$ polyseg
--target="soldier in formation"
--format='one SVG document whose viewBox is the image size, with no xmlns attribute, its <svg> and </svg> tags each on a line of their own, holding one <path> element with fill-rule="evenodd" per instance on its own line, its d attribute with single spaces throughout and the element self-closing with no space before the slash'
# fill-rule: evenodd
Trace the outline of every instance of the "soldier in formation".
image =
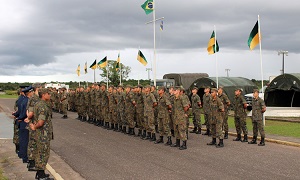
<svg viewBox="0 0 300 180">
<path fill-rule="evenodd" d="M 237 134 L 237 138 L 234 139 L 234 141 L 248 142 L 248 135 L 247 137 L 248 132 L 246 124 L 246 113 L 247 103 L 243 96 L 241 94 L 242 90 L 241 88 L 237 88 L 235 91 L 235 96 L 233 104 L 234 114 L 234 120 Z M 242 141 L 241 134 L 243 130 L 244 138 Z"/>
</svg>

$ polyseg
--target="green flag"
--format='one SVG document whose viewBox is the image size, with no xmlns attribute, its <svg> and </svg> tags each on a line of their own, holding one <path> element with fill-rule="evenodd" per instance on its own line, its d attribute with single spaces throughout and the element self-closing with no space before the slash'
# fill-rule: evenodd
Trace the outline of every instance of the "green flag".
<svg viewBox="0 0 300 180">
<path fill-rule="evenodd" d="M 208 43 L 208 47 L 207 48 L 208 54 L 213 54 L 219 51 L 219 46 L 217 40 L 215 39 L 215 35 L 214 31 L 213 31 Z"/>
<path fill-rule="evenodd" d="M 139 49 L 138 53 L 137 60 L 145 66 L 147 65 L 147 61 L 145 57 L 141 51 Z"/>
<path fill-rule="evenodd" d="M 154 5 L 153 4 L 153 0 L 147 0 L 144 2 L 145 3 L 140 6 L 144 9 L 144 10 L 147 15 L 151 13 L 152 12 L 153 12 Z"/>
<path fill-rule="evenodd" d="M 250 34 L 248 40 L 248 45 L 250 49 L 251 50 L 255 48 L 259 43 L 260 34 L 259 33 L 259 26 L 258 21 L 257 21 Z"/>
<path fill-rule="evenodd" d="M 96 68 L 96 59 L 90 66 L 91 69 L 95 70 Z"/>
<path fill-rule="evenodd" d="M 107 66 L 107 56 L 105 57 L 100 61 L 98 63 L 98 68 L 103 68 Z"/>
</svg>

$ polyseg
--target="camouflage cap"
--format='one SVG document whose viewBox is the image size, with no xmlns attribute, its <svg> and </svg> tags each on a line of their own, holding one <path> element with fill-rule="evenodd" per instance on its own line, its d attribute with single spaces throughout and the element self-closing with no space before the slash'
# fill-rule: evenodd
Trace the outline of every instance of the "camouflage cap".
<svg viewBox="0 0 300 180">
<path fill-rule="evenodd" d="M 198 91 L 198 87 L 194 86 L 196 87 L 193 87 L 193 91 L 194 89 Z"/>
<path fill-rule="evenodd" d="M 181 87 L 180 86 L 176 86 L 175 85 L 174 90 L 181 90 Z"/>
<path fill-rule="evenodd" d="M 158 90 L 164 90 L 164 92 L 166 88 L 164 86 L 160 86 L 159 85 Z"/>
<path fill-rule="evenodd" d="M 211 92 L 217 92 L 217 88 L 211 88 Z"/>
<path fill-rule="evenodd" d="M 240 91 L 242 92 L 244 90 L 242 88 L 238 87 L 234 89 L 236 90 L 235 91 L 239 90 Z"/>
<path fill-rule="evenodd" d="M 105 83 L 101 83 L 100 86 L 106 86 L 106 84 Z"/>
<path fill-rule="evenodd" d="M 43 94 L 48 93 L 50 93 L 50 90 L 46 88 L 41 88 L 40 90 L 39 88 L 39 93 Z"/>
<path fill-rule="evenodd" d="M 146 85 L 145 88 L 151 88 L 151 86 L 150 85 Z"/>
<path fill-rule="evenodd" d="M 42 87 L 42 84 L 40 83 L 33 83 L 32 86 L 34 88 L 38 88 Z"/>
<path fill-rule="evenodd" d="M 139 88 L 143 88 L 143 86 L 139 84 L 137 87 Z"/>
<path fill-rule="evenodd" d="M 114 86 L 113 85 L 109 85 L 109 88 L 114 88 Z"/>
<path fill-rule="evenodd" d="M 257 89 L 253 89 L 253 93 L 258 92 L 259 94 L 259 90 Z"/>
<path fill-rule="evenodd" d="M 205 86 L 205 89 L 211 89 L 211 87 L 209 86 Z"/>
<path fill-rule="evenodd" d="M 125 88 L 132 88 L 132 86 L 130 85 L 126 85 Z"/>
<path fill-rule="evenodd" d="M 223 86 L 219 86 L 218 89 L 223 89 L 224 87 Z"/>
<path fill-rule="evenodd" d="M 119 87 L 124 88 L 124 86 L 120 84 L 121 85 L 116 86 Z"/>
</svg>

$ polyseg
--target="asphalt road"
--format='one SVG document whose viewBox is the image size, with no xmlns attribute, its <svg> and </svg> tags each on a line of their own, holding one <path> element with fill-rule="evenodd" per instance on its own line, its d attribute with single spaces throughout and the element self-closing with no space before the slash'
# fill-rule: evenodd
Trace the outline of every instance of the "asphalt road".
<svg viewBox="0 0 300 180">
<path fill-rule="evenodd" d="M 207 146 L 206 143 L 210 142 L 211 138 L 206 136 L 191 134 L 187 143 L 188 149 L 183 151 L 160 144 L 154 144 L 136 137 L 132 137 L 118 132 L 110 131 L 104 129 L 87 123 L 83 123 L 74 119 L 78 116 L 74 113 L 69 112 L 69 119 L 65 120 L 60 118 L 62 115 L 54 113 L 53 117 L 54 135 L 54 139 L 51 143 L 51 149 L 70 165 L 73 169 L 86 179 L 174 179 L 273 179 L 300 179 L 300 148 L 269 143 L 264 147 L 260 147 L 256 145 L 250 145 L 240 142 L 236 142 L 232 141 L 233 137 L 225 141 L 225 148 L 216 148 L 213 146 Z M 0 106 L 13 106 L 13 101 L 0 99 Z"/>
</svg>

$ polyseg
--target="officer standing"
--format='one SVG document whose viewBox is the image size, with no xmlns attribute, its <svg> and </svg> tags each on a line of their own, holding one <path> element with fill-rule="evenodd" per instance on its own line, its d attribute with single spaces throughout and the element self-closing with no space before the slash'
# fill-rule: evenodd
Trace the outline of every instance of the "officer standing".
<svg viewBox="0 0 300 180">
<path fill-rule="evenodd" d="M 50 93 L 48 89 L 42 88 L 39 92 L 39 97 L 42 99 L 38 102 L 37 102 L 34 108 L 34 113 L 36 116 L 37 122 L 36 124 L 30 123 L 29 122 L 29 126 L 32 130 L 36 130 L 37 140 L 37 154 L 35 157 L 35 165 L 37 169 L 36 178 L 39 179 L 47 180 L 51 180 L 52 178 L 47 177 L 45 173 L 45 169 L 50 155 L 50 141 L 52 138 L 53 129 L 51 119 L 51 110 L 49 106 L 47 105 L 47 101 L 50 101 Z"/>
<path fill-rule="evenodd" d="M 144 122 L 143 123 L 144 119 L 144 106 L 142 90 L 144 88 L 140 85 L 138 85 L 136 89 L 135 97 L 136 105 L 136 117 L 137 127 L 139 128 L 138 131 L 138 135 L 136 136 L 142 136 L 142 131 L 145 131 Z M 146 133 L 147 132 L 143 133 L 146 134 Z"/>
<path fill-rule="evenodd" d="M 125 89 L 125 109 L 126 121 L 128 125 L 128 133 L 126 134 L 133 135 L 135 134 L 134 129 L 135 126 L 134 121 L 134 111 L 136 103 L 134 97 L 134 96 L 131 90 L 133 88 L 129 85 L 127 85 Z"/>
<path fill-rule="evenodd" d="M 68 118 L 67 114 L 67 110 L 68 102 L 67 98 L 68 94 L 67 96 L 67 91 L 65 87 L 64 86 L 61 90 L 61 98 L 60 100 L 61 108 L 63 116 L 63 117 L 61 118 L 66 119 Z"/>
<path fill-rule="evenodd" d="M 224 108 L 223 104 L 217 94 L 217 90 L 216 88 L 212 88 L 211 91 L 211 101 L 210 105 L 211 113 L 211 128 L 212 138 L 212 142 L 206 144 L 209 145 L 216 145 L 216 138 L 220 139 L 219 140 L 219 144 L 216 146 L 217 148 L 224 147 L 223 140 L 222 125 L 223 121 L 222 112 L 224 112 Z"/>
<path fill-rule="evenodd" d="M 250 143 L 249 141 L 248 144 L 257 144 L 257 140 L 258 132 L 259 130 L 261 137 L 261 142 L 257 145 L 261 146 L 265 146 L 265 135 L 263 121 L 263 114 L 266 110 L 265 102 L 259 97 L 259 91 L 258 89 L 254 89 L 253 91 L 252 108 L 252 116 L 253 134 L 253 139 Z"/>
<path fill-rule="evenodd" d="M 202 126 L 201 121 L 201 113 L 200 108 L 202 107 L 201 104 L 201 100 L 198 94 L 197 95 L 198 89 L 197 87 L 194 87 L 192 91 L 191 102 L 192 109 L 193 121 L 194 127 L 193 131 L 189 132 L 192 133 L 201 134 L 201 130 Z"/>
<path fill-rule="evenodd" d="M 160 86 L 158 89 L 159 98 L 158 99 L 158 107 L 157 105 L 158 113 L 158 128 L 160 136 L 160 138 L 154 143 L 156 144 L 160 143 L 164 143 L 163 139 L 164 135 L 166 135 L 168 139 L 166 145 L 170 145 L 172 144 L 171 137 L 171 132 L 169 127 L 169 123 L 170 119 L 169 112 L 171 111 L 172 107 L 171 103 L 165 93 L 165 88 L 164 86 Z"/>
<path fill-rule="evenodd" d="M 230 105 L 230 101 L 227 95 L 223 92 L 223 88 L 221 87 L 219 87 L 218 90 L 218 96 L 221 100 L 224 106 L 224 112 L 220 113 L 222 114 L 223 123 L 222 128 L 225 133 L 224 138 L 224 139 L 228 139 L 228 108 Z"/>
<path fill-rule="evenodd" d="M 210 115 L 211 113 L 210 106 L 211 98 L 210 91 L 210 87 L 205 87 L 204 91 L 203 100 L 203 108 L 205 121 L 206 129 L 207 129 L 205 134 L 202 135 L 208 135 L 209 137 L 210 133 L 210 123 L 211 119 Z"/>
<path fill-rule="evenodd" d="M 153 109 L 157 106 L 157 102 L 155 97 L 153 93 L 150 92 L 151 85 L 147 85 L 144 89 L 145 93 L 143 98 L 144 102 L 144 120 L 146 124 L 147 128 L 147 136 L 143 139 L 145 140 L 149 139 L 151 141 L 156 141 L 155 128 L 155 118 L 154 113 L 155 109 Z"/>
<path fill-rule="evenodd" d="M 171 145 L 171 147 L 179 147 L 180 150 L 184 150 L 187 149 L 187 144 L 186 125 L 186 116 L 187 116 L 186 112 L 188 111 L 189 107 L 189 102 L 185 101 L 184 99 L 180 94 L 181 88 L 176 86 L 174 94 L 175 95 L 174 102 L 174 106 L 173 111 L 174 111 L 173 115 L 174 119 L 174 130 L 176 141 L 176 143 Z M 184 141 L 183 142 L 182 146 L 180 146 L 180 140 Z"/>
<path fill-rule="evenodd" d="M 233 140 L 236 141 L 248 142 L 248 135 L 247 137 L 248 132 L 246 124 L 246 113 L 247 103 L 243 96 L 241 94 L 242 90 L 241 88 L 237 88 L 235 91 L 234 106 L 234 120 L 237 134 L 237 138 Z M 241 131 L 243 131 L 244 137 L 243 141 L 242 139 L 241 141 Z"/>
</svg>

